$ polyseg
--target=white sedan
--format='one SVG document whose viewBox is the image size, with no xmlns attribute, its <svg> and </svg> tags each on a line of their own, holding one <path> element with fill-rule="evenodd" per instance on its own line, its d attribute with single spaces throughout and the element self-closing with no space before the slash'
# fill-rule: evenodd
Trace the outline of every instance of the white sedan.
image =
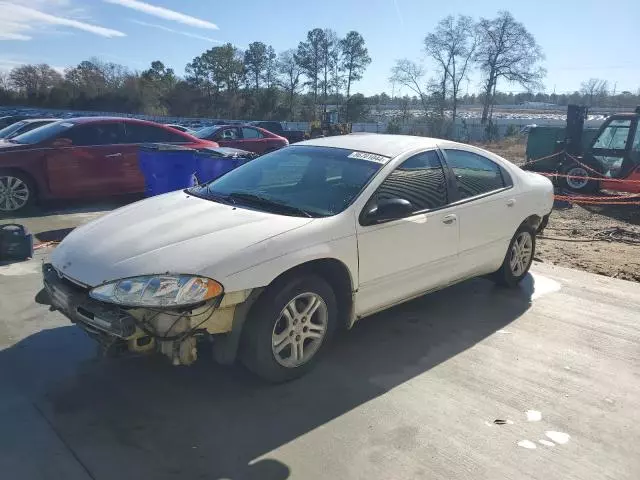
<svg viewBox="0 0 640 480">
<path fill-rule="evenodd" d="M 106 351 L 162 352 L 176 364 L 191 364 L 196 358 L 199 338 L 212 339 L 215 359 L 228 364 L 238 355 L 251 370 L 272 382 L 295 378 L 311 368 L 334 332 L 372 314 L 421 295 L 476 276 L 489 274 L 498 283 L 514 287 L 527 273 L 535 251 L 535 234 L 552 210 L 553 190 L 550 180 L 522 169 L 496 155 L 475 147 L 445 140 L 407 136 L 352 134 L 302 142 L 255 159 L 208 184 L 155 197 L 121 208 L 71 233 L 52 254 L 51 263 L 43 265 L 44 280 L 52 305 L 98 341 Z"/>
</svg>

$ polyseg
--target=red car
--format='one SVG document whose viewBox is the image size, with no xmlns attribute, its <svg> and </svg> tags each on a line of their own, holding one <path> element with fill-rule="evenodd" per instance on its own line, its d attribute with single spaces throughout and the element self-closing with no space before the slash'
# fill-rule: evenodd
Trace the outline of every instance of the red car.
<svg viewBox="0 0 640 480">
<path fill-rule="evenodd" d="M 194 135 L 199 138 L 214 141 L 224 147 L 230 147 L 261 154 L 268 153 L 279 149 L 290 144 L 287 139 L 270 132 L 262 128 L 248 125 L 217 125 L 209 127 L 205 127 L 195 132 Z"/>
<path fill-rule="evenodd" d="M 210 147 L 218 144 L 152 122 L 134 119 L 114 117 L 87 117 L 61 120 L 17 136 L 9 140 L 0 142 L 0 213 L 15 212 L 28 206 L 37 199 L 101 197 L 144 192 L 145 186 L 144 178 L 138 164 L 138 146 L 144 143 L 155 142 L 179 144 L 189 147 Z"/>
</svg>

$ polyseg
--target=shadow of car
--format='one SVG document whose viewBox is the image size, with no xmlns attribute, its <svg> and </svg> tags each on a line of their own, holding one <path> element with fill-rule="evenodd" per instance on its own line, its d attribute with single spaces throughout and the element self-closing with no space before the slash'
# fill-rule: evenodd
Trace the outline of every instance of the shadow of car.
<svg viewBox="0 0 640 480">
<path fill-rule="evenodd" d="M 287 479 L 291 468 L 280 462 L 260 457 L 419 376 L 476 344 L 521 316 L 529 307 L 534 285 L 533 277 L 528 275 L 517 290 L 504 290 L 483 279 L 475 279 L 420 298 L 371 317 L 336 339 L 318 368 L 301 379 L 278 386 L 263 383 L 239 367 L 219 367 L 205 358 L 188 368 L 177 369 L 153 357 L 122 359 L 103 362 L 93 359 L 93 344 L 76 327 L 62 327 L 41 331 L 0 352 L 0 381 L 17 385 L 38 407 L 49 423 L 96 478 L 180 478 Z M 0 443 L 12 446 L 11 429 L 3 428 L 0 432 Z M 32 432 L 21 431 L 21 443 L 28 443 Z M 15 448 L 0 455 L 19 455 Z"/>
</svg>

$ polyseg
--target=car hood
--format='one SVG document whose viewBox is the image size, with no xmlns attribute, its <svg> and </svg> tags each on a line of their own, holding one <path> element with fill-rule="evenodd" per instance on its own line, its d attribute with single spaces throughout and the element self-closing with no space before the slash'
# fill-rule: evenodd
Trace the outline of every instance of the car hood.
<svg viewBox="0 0 640 480">
<path fill-rule="evenodd" d="M 147 199 L 114 211 L 82 227 L 78 228 L 68 235 L 52 254 L 51 261 L 56 268 L 71 279 L 88 286 L 95 286 L 108 281 L 145 274 L 176 273 L 207 274 L 221 279 L 239 267 L 232 259 L 241 258 L 243 265 L 262 262 L 266 259 L 241 254 L 247 249 L 273 237 L 302 226 L 314 220 L 309 218 L 286 216 L 231 206 L 195 197 L 179 191 Z M 265 255 L 267 249 L 259 249 Z"/>
</svg>

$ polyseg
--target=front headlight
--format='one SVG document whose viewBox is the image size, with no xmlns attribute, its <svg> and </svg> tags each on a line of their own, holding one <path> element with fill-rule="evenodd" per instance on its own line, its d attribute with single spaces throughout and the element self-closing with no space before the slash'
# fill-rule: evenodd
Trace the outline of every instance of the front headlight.
<svg viewBox="0 0 640 480">
<path fill-rule="evenodd" d="M 193 305 L 216 297 L 223 293 L 223 287 L 217 282 L 208 278 L 189 275 L 149 275 L 119 280 L 101 285 L 91 290 L 88 295 L 97 300 L 132 307 L 176 307 Z"/>
</svg>

